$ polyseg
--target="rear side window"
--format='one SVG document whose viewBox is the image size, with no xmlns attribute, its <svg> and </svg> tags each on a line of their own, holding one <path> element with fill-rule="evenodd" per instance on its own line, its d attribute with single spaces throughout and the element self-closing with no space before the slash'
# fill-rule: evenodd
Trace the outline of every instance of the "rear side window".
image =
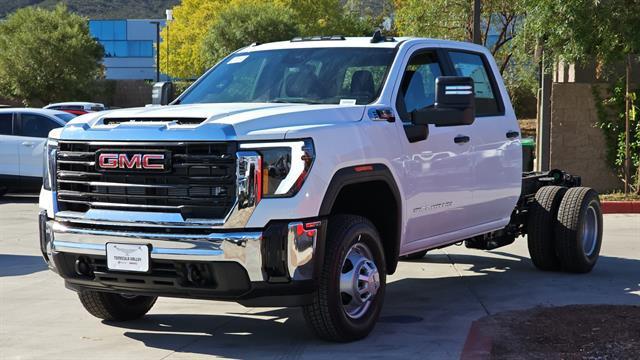
<svg viewBox="0 0 640 360">
<path fill-rule="evenodd" d="M 12 114 L 10 113 L 4 113 L 0 114 L 0 135 L 12 135 L 13 133 L 12 118 Z"/>
<path fill-rule="evenodd" d="M 40 115 L 32 114 L 21 114 L 21 124 L 19 134 L 20 136 L 46 138 L 48 134 L 52 129 L 61 127 L 63 126 L 54 121 L 46 117 Z"/>
<path fill-rule="evenodd" d="M 457 75 L 460 76 L 471 77 L 474 81 L 476 108 L 476 116 L 485 116 L 498 115 L 502 114 L 502 108 L 499 103 L 496 93 L 495 83 L 491 77 L 491 73 L 487 68 L 487 64 L 483 61 L 483 57 L 479 54 L 463 52 L 450 51 L 449 54 Z"/>
</svg>

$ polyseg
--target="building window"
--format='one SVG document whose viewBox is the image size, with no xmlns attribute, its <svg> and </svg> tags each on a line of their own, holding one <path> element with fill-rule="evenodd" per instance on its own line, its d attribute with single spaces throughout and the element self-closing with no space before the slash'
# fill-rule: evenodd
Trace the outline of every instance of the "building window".
<svg viewBox="0 0 640 360">
<path fill-rule="evenodd" d="M 93 36 L 99 40 L 127 40 L 127 25 L 126 20 L 90 20 L 89 25 L 90 31 Z"/>
<path fill-rule="evenodd" d="M 105 50 L 105 57 L 153 57 L 153 41 L 135 40 L 129 40 L 127 41 L 100 41 Z"/>
</svg>

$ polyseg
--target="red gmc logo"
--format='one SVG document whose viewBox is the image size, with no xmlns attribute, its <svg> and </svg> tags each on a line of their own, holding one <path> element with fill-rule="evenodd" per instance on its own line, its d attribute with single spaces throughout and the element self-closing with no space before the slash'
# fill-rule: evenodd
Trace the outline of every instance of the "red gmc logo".
<svg viewBox="0 0 640 360">
<path fill-rule="evenodd" d="M 102 152 L 98 154 L 97 165 L 100 169 L 115 170 L 115 169 L 126 170 L 130 169 L 151 170 L 161 171 L 166 169 L 166 155 L 163 153 L 151 153 L 147 154 L 137 153 L 118 153 Z"/>
</svg>

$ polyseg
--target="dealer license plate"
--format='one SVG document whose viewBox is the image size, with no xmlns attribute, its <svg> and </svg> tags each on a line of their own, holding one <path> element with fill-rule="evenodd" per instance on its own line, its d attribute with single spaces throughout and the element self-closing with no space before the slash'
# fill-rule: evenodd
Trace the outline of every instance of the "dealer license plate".
<svg viewBox="0 0 640 360">
<path fill-rule="evenodd" d="M 107 264 L 108 270 L 140 272 L 149 272 L 149 247 L 146 245 L 108 243 L 106 244 Z"/>
</svg>

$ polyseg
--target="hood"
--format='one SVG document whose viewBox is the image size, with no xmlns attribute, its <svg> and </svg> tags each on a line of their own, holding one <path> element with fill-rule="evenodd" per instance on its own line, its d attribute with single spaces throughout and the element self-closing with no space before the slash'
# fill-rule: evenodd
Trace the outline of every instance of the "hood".
<svg viewBox="0 0 640 360">
<path fill-rule="evenodd" d="M 335 124 L 362 120 L 365 105 L 323 105 L 256 103 L 217 103 L 209 104 L 154 106 L 98 112 L 80 116 L 70 121 L 62 131 L 60 138 L 71 140 L 98 140 L 183 141 L 267 139 L 283 139 L 288 131 L 305 127 L 328 126 Z"/>
</svg>

